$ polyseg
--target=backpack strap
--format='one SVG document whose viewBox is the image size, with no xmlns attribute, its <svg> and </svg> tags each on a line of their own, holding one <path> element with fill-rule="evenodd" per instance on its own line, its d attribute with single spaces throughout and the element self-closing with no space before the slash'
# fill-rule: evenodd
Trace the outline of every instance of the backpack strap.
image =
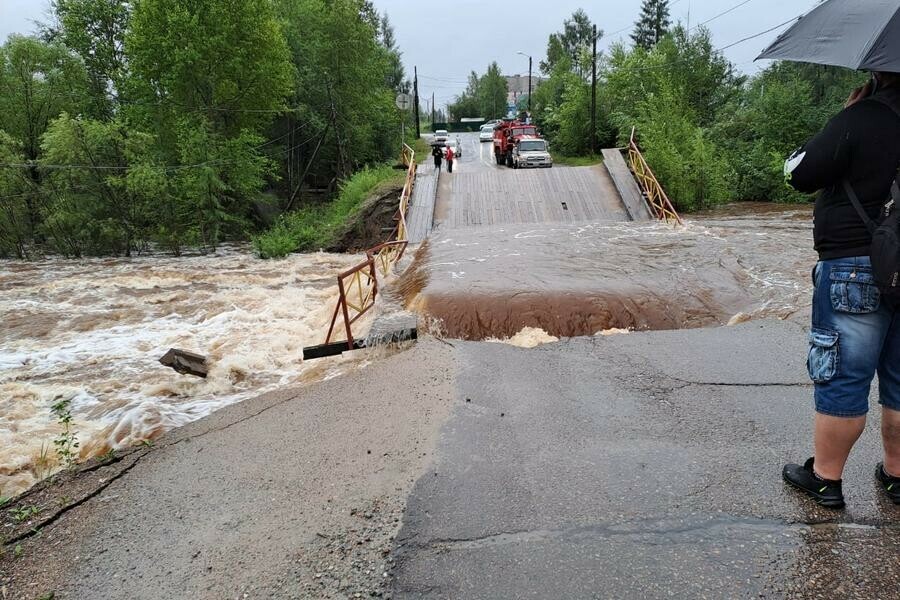
<svg viewBox="0 0 900 600">
<path fill-rule="evenodd" d="M 845 190 L 852 204 L 866 226 L 873 235 L 877 227 L 876 223 L 871 219 L 862 204 L 857 194 L 848 180 L 844 179 L 842 183 Z M 889 215 L 891 210 L 896 206 L 900 206 L 900 169 L 898 169 L 898 174 L 892 185 L 891 192 L 892 199 L 885 207 L 885 216 Z M 888 107 L 900 118 L 900 107 L 879 96 L 873 96 L 868 99 L 877 102 Z"/>
<path fill-rule="evenodd" d="M 845 190 L 853 206 L 871 234 L 874 234 L 877 227 L 873 220 L 869 216 L 852 186 L 848 180 L 844 178 L 843 185 Z M 896 181 L 893 187 L 897 186 Z"/>
</svg>

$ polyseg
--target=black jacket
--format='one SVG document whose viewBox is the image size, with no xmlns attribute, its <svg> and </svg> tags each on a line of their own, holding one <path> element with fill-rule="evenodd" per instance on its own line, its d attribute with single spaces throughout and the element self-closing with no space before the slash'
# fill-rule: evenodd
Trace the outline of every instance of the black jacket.
<svg viewBox="0 0 900 600">
<path fill-rule="evenodd" d="M 881 208 L 889 199 L 891 186 L 900 166 L 900 118 L 885 102 L 900 109 L 900 86 L 895 85 L 875 93 L 880 101 L 872 97 L 859 102 L 837 114 L 825 128 L 787 161 L 785 168 L 790 184 L 799 191 L 809 193 L 822 190 L 815 202 L 814 223 L 815 248 L 821 260 L 869 255 L 871 236 L 846 194 L 842 184 L 843 179 L 848 179 L 871 217 L 877 219 Z"/>
</svg>

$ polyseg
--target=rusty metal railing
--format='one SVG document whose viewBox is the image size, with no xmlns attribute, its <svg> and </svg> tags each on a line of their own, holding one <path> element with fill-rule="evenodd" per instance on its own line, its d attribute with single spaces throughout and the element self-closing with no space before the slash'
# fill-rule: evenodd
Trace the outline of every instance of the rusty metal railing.
<svg viewBox="0 0 900 600">
<path fill-rule="evenodd" d="M 374 261 L 376 266 L 383 277 L 387 277 L 390 273 L 393 266 L 402 258 L 408 244 L 408 240 L 402 240 L 398 241 L 392 241 L 384 243 L 367 250 L 367 256 Z"/>
<path fill-rule="evenodd" d="M 635 128 L 633 128 L 631 134 L 628 150 L 629 165 L 644 194 L 650 208 L 656 218 L 668 222 L 673 221 L 683 226 L 683 221 L 674 208 L 666 193 L 642 154 L 636 142 L 635 135 Z"/>
<path fill-rule="evenodd" d="M 351 327 L 374 306 L 378 291 L 378 271 L 386 278 L 392 269 L 403 256 L 408 244 L 406 217 L 413 189 L 416 171 L 415 151 L 404 143 L 401 153 L 401 159 L 408 168 L 396 215 L 397 226 L 390 240 L 366 251 L 366 260 L 337 276 L 339 295 L 326 339 L 325 344 L 330 344 L 336 328 L 338 317 L 343 318 L 348 350 L 354 349 L 354 338 Z"/>
<path fill-rule="evenodd" d="M 400 199 L 398 210 L 395 216 L 397 223 L 397 227 L 394 233 L 393 239 L 397 241 L 402 241 L 408 239 L 406 218 L 413 190 L 417 166 L 415 159 L 415 151 L 404 143 L 401 153 L 401 160 L 407 167 L 406 177 Z"/>
<path fill-rule="evenodd" d="M 354 341 L 352 333 L 352 325 L 367 312 L 374 307 L 378 286 L 374 257 L 368 256 L 366 261 L 338 275 L 339 298 L 333 314 L 325 344 L 330 343 L 340 313 L 343 317 L 345 330 L 347 337 L 348 350 L 352 350 Z"/>
</svg>

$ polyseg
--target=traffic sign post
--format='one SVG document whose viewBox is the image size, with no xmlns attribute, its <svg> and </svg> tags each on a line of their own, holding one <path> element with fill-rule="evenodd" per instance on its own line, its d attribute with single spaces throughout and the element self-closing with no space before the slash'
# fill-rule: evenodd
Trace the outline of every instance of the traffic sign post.
<svg viewBox="0 0 900 600">
<path fill-rule="evenodd" d="M 412 105 L 411 97 L 407 94 L 401 93 L 396 96 L 395 103 L 398 109 L 403 110 L 403 111 L 408 110 Z"/>
<path fill-rule="evenodd" d="M 399 93 L 396 97 L 395 104 L 400 111 L 401 129 L 401 149 L 405 141 L 405 117 L 404 113 L 412 106 L 412 102 L 410 96 L 404 93 Z"/>
</svg>

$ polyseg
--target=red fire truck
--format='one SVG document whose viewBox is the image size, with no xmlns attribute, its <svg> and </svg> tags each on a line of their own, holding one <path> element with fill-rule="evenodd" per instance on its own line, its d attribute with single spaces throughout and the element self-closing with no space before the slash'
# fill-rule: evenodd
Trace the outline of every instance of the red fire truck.
<svg viewBox="0 0 900 600">
<path fill-rule="evenodd" d="M 495 157 L 497 164 L 504 164 L 509 167 L 513 167 L 513 149 L 520 140 L 527 136 L 532 138 L 539 137 L 535 125 L 523 123 L 517 120 L 504 120 L 495 128 L 493 141 Z"/>
</svg>

